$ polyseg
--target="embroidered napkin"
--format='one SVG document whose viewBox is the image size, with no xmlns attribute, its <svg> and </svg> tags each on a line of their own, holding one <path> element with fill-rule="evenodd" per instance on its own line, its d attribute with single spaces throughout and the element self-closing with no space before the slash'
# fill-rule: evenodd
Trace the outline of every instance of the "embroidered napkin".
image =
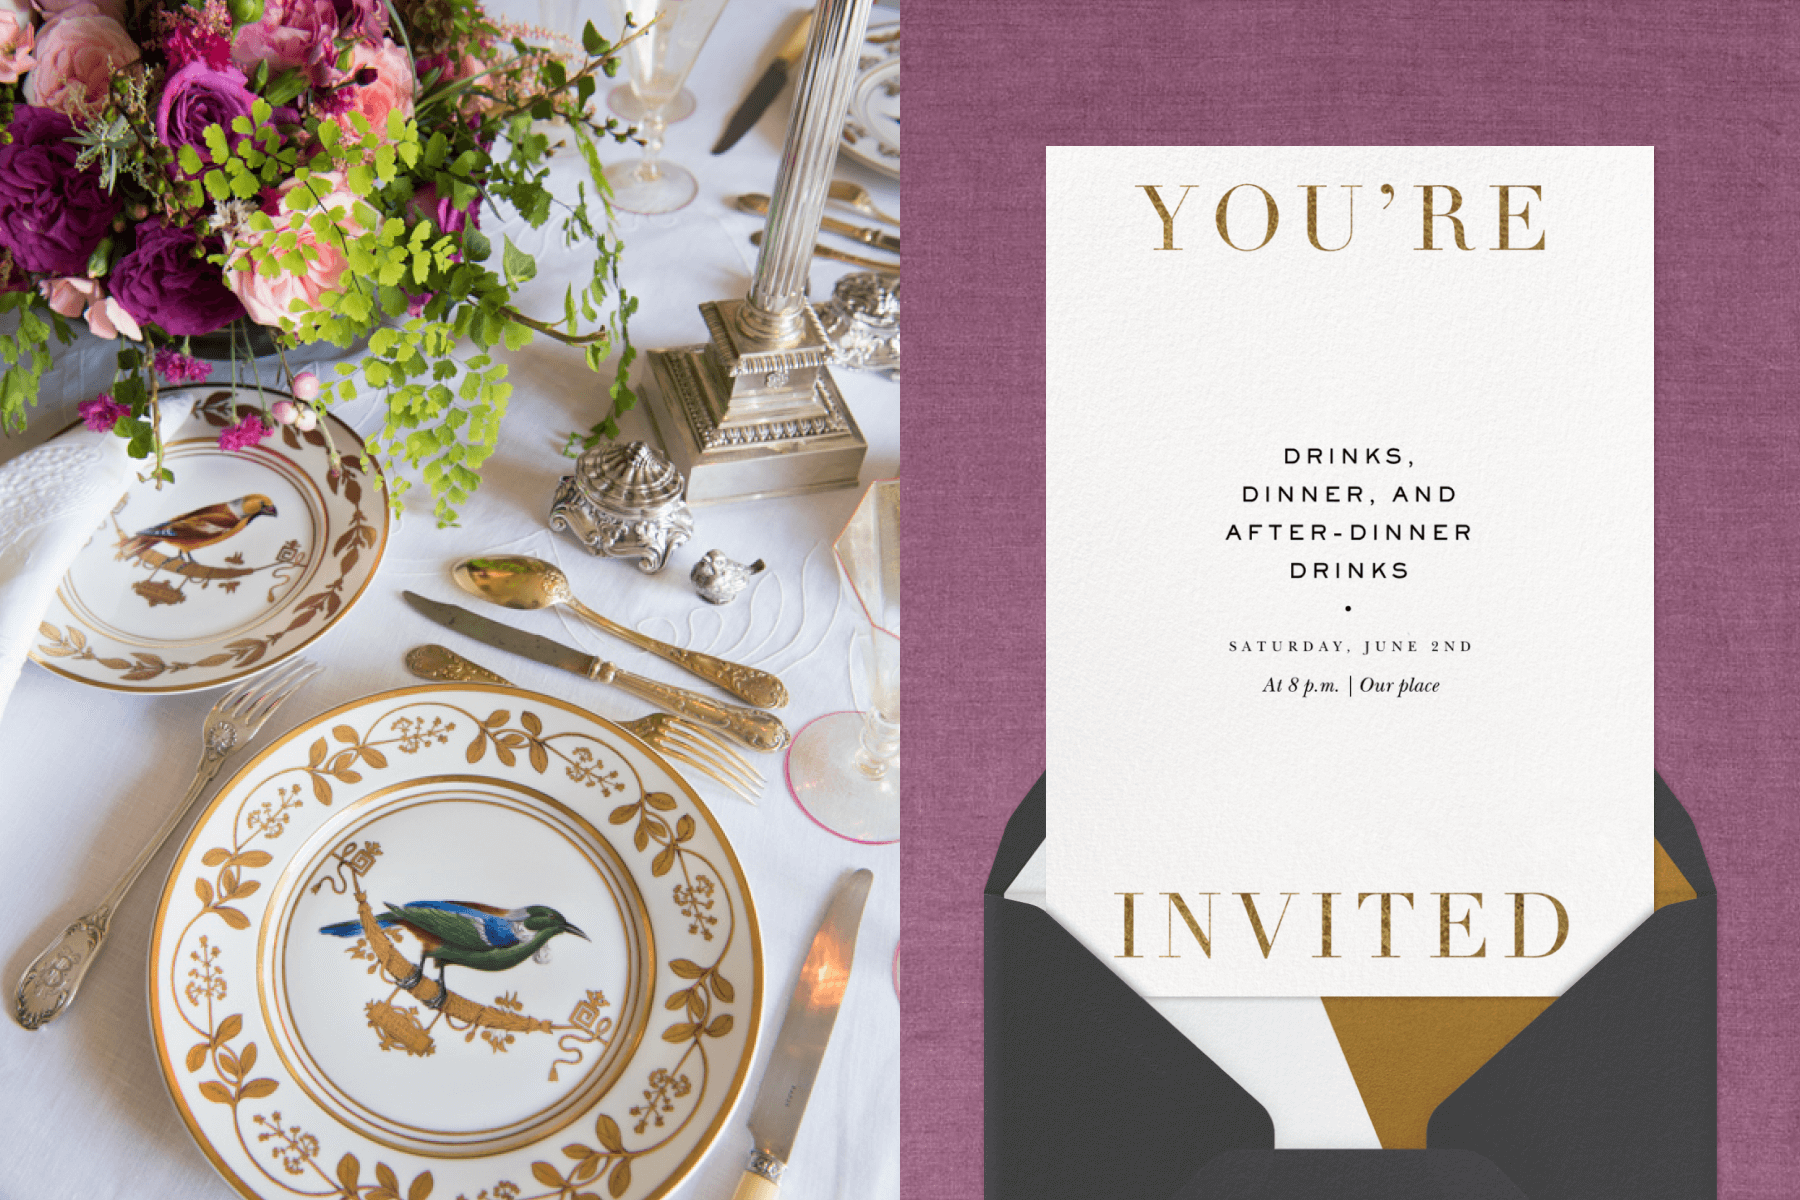
<svg viewBox="0 0 1800 1200">
<path fill-rule="evenodd" d="M 0 717 L 27 657 L 34 635 L 64 573 L 131 481 L 134 469 L 123 438 L 76 428 L 0 466 Z M 163 406 L 164 429 L 173 429 L 190 416 L 192 399 L 168 401 Z"/>
</svg>

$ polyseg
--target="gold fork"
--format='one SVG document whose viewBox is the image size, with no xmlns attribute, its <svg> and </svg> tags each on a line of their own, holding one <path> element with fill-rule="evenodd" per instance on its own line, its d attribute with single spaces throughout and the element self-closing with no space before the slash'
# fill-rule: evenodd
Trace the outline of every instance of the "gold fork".
<svg viewBox="0 0 1800 1200">
<path fill-rule="evenodd" d="M 670 758 L 702 772 L 754 806 L 766 782 L 750 761 L 707 729 L 671 714 L 656 712 L 634 721 L 620 723 L 622 727 Z M 478 682 L 512 686 L 510 681 L 441 645 L 429 644 L 409 650 L 405 660 L 410 671 L 417 676 L 439 682 Z"/>
<path fill-rule="evenodd" d="M 106 942 L 113 916 L 148 862 L 170 836 L 233 751 L 248 743 L 284 701 L 322 670 L 305 659 L 297 659 L 238 686 L 215 704 L 204 723 L 202 755 L 188 792 L 100 904 L 67 926 L 24 972 L 16 989 L 14 1015 L 20 1026 L 33 1031 L 55 1019 L 70 1006 L 84 977 Z"/>
</svg>

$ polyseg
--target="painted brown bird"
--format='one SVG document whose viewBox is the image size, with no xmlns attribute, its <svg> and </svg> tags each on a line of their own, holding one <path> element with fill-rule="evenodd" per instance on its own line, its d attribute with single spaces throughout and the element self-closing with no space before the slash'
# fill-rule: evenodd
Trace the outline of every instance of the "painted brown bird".
<svg viewBox="0 0 1800 1200">
<path fill-rule="evenodd" d="M 258 516 L 278 516 L 276 507 L 268 497 L 260 494 L 250 494 L 226 503 L 215 504 L 194 510 L 165 522 L 140 531 L 125 542 L 121 552 L 128 557 L 139 557 L 161 543 L 191 564 L 191 552 L 217 544 L 237 534 Z"/>
</svg>

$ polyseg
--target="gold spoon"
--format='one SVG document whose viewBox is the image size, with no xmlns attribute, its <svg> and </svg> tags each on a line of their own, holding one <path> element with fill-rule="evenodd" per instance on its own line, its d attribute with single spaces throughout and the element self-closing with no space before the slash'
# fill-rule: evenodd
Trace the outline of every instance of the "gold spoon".
<svg viewBox="0 0 1800 1200">
<path fill-rule="evenodd" d="M 828 194 L 830 198 L 884 222 L 897 226 L 901 224 L 898 218 L 888 215 L 875 206 L 872 195 L 865 187 L 852 181 L 835 180 L 831 183 Z"/>
<path fill-rule="evenodd" d="M 467 559 L 455 566 L 452 577 L 467 592 L 511 609 L 532 610 L 565 604 L 591 624 L 643 650 L 653 653 L 757 707 L 772 709 L 784 707 L 790 698 L 784 684 L 773 674 L 667 644 L 600 615 L 574 597 L 568 579 L 555 564 L 527 556 L 494 556 Z"/>
</svg>

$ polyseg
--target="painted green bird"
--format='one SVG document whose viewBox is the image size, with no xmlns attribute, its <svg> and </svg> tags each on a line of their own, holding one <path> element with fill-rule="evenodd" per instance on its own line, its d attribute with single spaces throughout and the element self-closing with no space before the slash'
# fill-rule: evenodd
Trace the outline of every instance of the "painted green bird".
<svg viewBox="0 0 1800 1200">
<path fill-rule="evenodd" d="M 548 960 L 548 942 L 561 933 L 571 933 L 589 941 L 588 936 L 554 909 L 539 904 L 511 910 L 472 902 L 418 900 L 402 906 L 386 905 L 388 911 L 375 919 L 380 928 L 402 927 L 419 939 L 423 949 L 418 967 L 399 985 L 410 990 L 422 978 L 427 961 L 436 960 L 439 990 L 435 1003 L 427 1002 L 429 1007 L 440 1008 L 449 993 L 443 977 L 447 964 L 492 972 L 509 970 L 530 958 L 542 963 Z M 361 922 L 353 920 L 321 927 L 322 934 L 347 938 L 361 935 Z"/>
</svg>

